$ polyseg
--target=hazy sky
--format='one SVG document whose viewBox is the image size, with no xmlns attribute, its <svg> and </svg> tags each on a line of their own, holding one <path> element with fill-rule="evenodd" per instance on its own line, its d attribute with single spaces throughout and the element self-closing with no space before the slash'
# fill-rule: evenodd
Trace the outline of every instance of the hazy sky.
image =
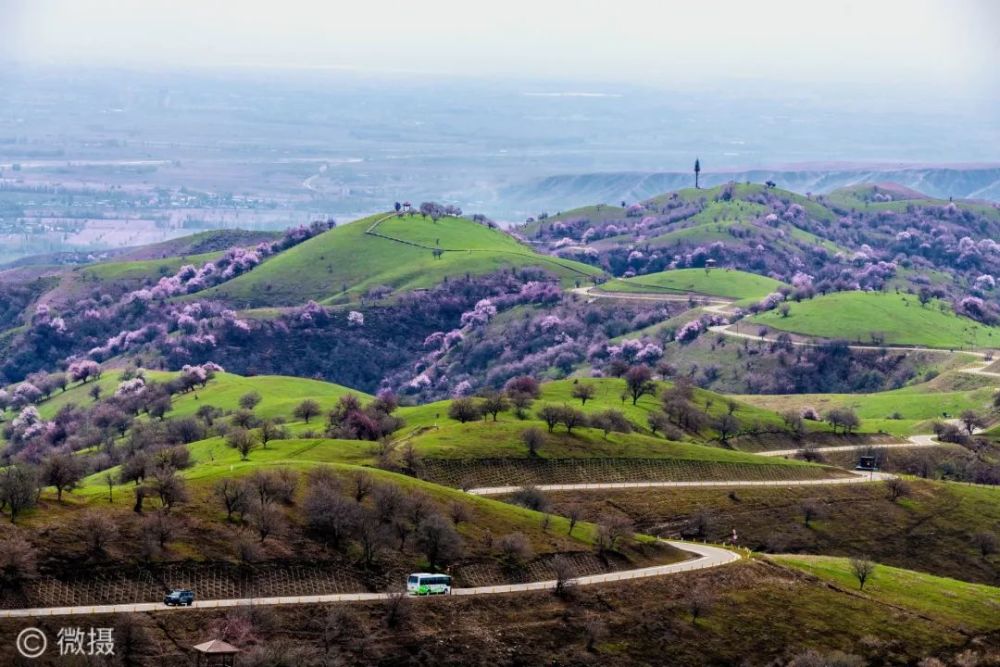
<svg viewBox="0 0 1000 667">
<path fill-rule="evenodd" d="M 463 0 L 0 0 L 0 59 L 36 63 L 113 65 L 134 67 L 227 66 L 330 67 L 468 75 L 530 76 L 647 83 L 753 77 L 790 81 L 885 83 L 919 86 L 932 95 L 936 86 L 959 91 L 998 91 L 1000 2 L 993 0 L 508 0 L 493 2 Z"/>
</svg>

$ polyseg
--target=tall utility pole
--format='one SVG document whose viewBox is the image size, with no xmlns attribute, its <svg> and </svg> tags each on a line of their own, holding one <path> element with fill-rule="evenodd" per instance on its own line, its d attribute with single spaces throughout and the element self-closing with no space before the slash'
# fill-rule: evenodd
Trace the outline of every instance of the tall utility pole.
<svg viewBox="0 0 1000 667">
<path fill-rule="evenodd" d="M 694 165 L 695 181 L 695 188 L 698 189 L 700 188 L 699 183 L 699 175 L 701 170 L 700 163 L 699 159 L 697 157 Z"/>
</svg>

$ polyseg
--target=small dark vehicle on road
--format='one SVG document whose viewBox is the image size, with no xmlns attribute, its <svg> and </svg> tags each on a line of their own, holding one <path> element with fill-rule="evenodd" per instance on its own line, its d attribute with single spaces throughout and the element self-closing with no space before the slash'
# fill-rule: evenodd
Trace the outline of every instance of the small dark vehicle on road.
<svg viewBox="0 0 1000 667">
<path fill-rule="evenodd" d="M 164 597 L 164 604 L 168 606 L 191 606 L 195 598 L 193 591 L 189 590 L 174 590 Z"/>
</svg>

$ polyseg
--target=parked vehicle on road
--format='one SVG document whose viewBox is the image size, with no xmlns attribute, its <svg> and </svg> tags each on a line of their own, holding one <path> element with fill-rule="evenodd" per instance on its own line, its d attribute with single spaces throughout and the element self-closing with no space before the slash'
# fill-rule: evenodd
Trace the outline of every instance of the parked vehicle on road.
<svg viewBox="0 0 1000 667">
<path fill-rule="evenodd" d="M 195 597 L 193 591 L 185 589 L 171 591 L 164 599 L 164 604 L 168 606 L 191 606 Z"/>
<path fill-rule="evenodd" d="M 412 573 L 407 580 L 407 593 L 411 595 L 427 595 L 450 594 L 452 587 L 452 578 L 446 575 L 431 573 Z"/>
</svg>

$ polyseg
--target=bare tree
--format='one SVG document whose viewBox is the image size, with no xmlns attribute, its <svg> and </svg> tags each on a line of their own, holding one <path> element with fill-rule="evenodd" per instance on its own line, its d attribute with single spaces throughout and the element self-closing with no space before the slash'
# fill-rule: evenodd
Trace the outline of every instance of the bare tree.
<svg viewBox="0 0 1000 667">
<path fill-rule="evenodd" d="M 515 532 L 503 536 L 496 542 L 499 553 L 500 560 L 507 569 L 515 571 L 523 569 L 527 562 L 531 560 L 534 556 L 534 552 L 531 546 L 530 542 L 524 534 L 519 532 Z"/>
<path fill-rule="evenodd" d="M 738 434 L 741 425 L 739 419 L 731 414 L 727 413 L 714 420 L 713 425 L 719 435 L 719 440 L 723 443 L 727 443 L 730 437 Z"/>
<path fill-rule="evenodd" d="M 312 486 L 309 490 L 303 503 L 306 523 L 310 530 L 325 539 L 327 543 L 336 548 L 344 541 L 357 525 L 360 518 L 359 504 L 326 487 Z"/>
<path fill-rule="evenodd" d="M 380 522 L 387 524 L 392 523 L 394 519 L 403 512 L 407 503 L 405 496 L 399 487 L 393 484 L 380 484 L 375 486 L 373 493 L 373 504 L 376 515 Z"/>
<path fill-rule="evenodd" d="M 583 627 L 585 635 L 585 640 L 586 650 L 590 652 L 595 652 L 598 643 L 607 637 L 608 631 L 606 624 L 598 618 L 593 618 L 586 621 Z"/>
<path fill-rule="evenodd" d="M 568 433 L 572 433 L 573 428 L 586 426 L 588 423 L 588 417 L 584 412 L 567 406 L 560 407 L 560 420 L 566 427 Z"/>
<path fill-rule="evenodd" d="M 644 364 L 631 367 L 625 374 L 626 389 L 632 400 L 632 404 L 636 406 L 638 399 L 647 394 L 654 395 L 656 391 L 656 385 L 652 378 L 652 371 Z"/>
<path fill-rule="evenodd" d="M 353 496 L 356 502 L 360 503 L 369 495 L 371 494 L 374 487 L 374 479 L 370 473 L 362 471 L 354 474 L 351 479 L 352 483 Z"/>
<path fill-rule="evenodd" d="M 259 440 L 265 450 L 269 441 L 282 439 L 285 435 L 285 429 L 273 420 L 268 419 L 261 422 L 259 429 Z"/>
<path fill-rule="evenodd" d="M 117 527 L 105 516 L 95 512 L 88 512 L 77 521 L 82 543 L 86 545 L 88 554 L 95 556 L 105 555 L 107 547 L 118 537 Z"/>
<path fill-rule="evenodd" d="M 78 486 L 84 475 L 84 470 L 79 458 L 69 454 L 54 454 L 43 461 L 41 472 L 42 483 L 56 488 L 58 502 L 62 502 L 62 495 L 64 491 L 70 491 Z"/>
<path fill-rule="evenodd" d="M 982 428 L 985 424 L 985 420 L 976 411 L 969 409 L 962 411 L 960 418 L 961 421 L 965 427 L 968 434 L 971 436 L 977 428 Z"/>
<path fill-rule="evenodd" d="M 269 536 L 279 533 L 283 530 L 285 523 L 284 515 L 278 506 L 272 502 L 256 502 L 249 513 L 249 523 L 257 533 L 260 539 L 262 545 Z"/>
<path fill-rule="evenodd" d="M 239 404 L 241 408 L 248 410 L 253 410 L 262 400 L 261 394 L 253 390 L 242 395 L 239 399 Z"/>
<path fill-rule="evenodd" d="M 116 478 L 112 472 L 108 472 L 104 474 L 104 479 L 106 486 L 107 484 L 108 492 L 109 503 L 114 503 L 113 494 L 114 487 L 116 483 Z"/>
<path fill-rule="evenodd" d="M 384 548 L 388 546 L 391 538 L 390 528 L 380 523 L 375 515 L 371 511 L 360 512 L 354 531 L 362 551 L 362 564 L 369 569 L 378 559 Z"/>
<path fill-rule="evenodd" d="M 579 382 L 574 385 L 571 393 L 572 397 L 577 398 L 581 400 L 581 405 L 585 405 L 587 401 L 593 398 L 596 394 L 596 387 L 590 383 Z"/>
<path fill-rule="evenodd" d="M 562 419 L 562 408 L 554 405 L 543 405 L 537 414 L 539 418 L 546 423 L 549 433 L 552 433 L 556 425 L 560 423 Z"/>
<path fill-rule="evenodd" d="M 473 518 L 472 511 L 466 503 L 459 501 L 453 501 L 449 504 L 448 513 L 454 525 L 457 526 L 462 523 L 470 521 Z"/>
<path fill-rule="evenodd" d="M 431 569 L 435 569 L 438 564 L 450 561 L 460 556 L 463 550 L 462 539 L 455 530 L 451 523 L 438 514 L 431 514 L 422 520 L 417 526 L 416 539 L 419 547 L 427 558 Z"/>
<path fill-rule="evenodd" d="M 296 406 L 293 412 L 293 416 L 304 421 L 308 424 L 311 418 L 317 416 L 321 413 L 321 408 L 318 402 L 311 399 L 306 399 Z"/>
<path fill-rule="evenodd" d="M 534 427 L 523 430 L 521 434 L 521 439 L 528 449 L 529 456 L 533 458 L 538 456 L 538 452 L 544 443 L 545 437 L 542 431 Z"/>
<path fill-rule="evenodd" d="M 161 549 L 165 549 L 167 544 L 173 539 L 176 533 L 176 523 L 172 517 L 164 512 L 160 511 L 152 514 L 146 518 L 142 526 L 142 533 L 149 539 L 157 544 Z"/>
<path fill-rule="evenodd" d="M 511 502 L 536 511 L 543 512 L 548 510 L 550 506 L 550 502 L 544 492 L 534 486 L 527 486 L 519 489 L 512 495 Z"/>
<path fill-rule="evenodd" d="M 708 615 L 715 601 L 715 597 L 710 590 L 702 586 L 694 586 L 688 593 L 685 598 L 685 604 L 690 615 L 692 624 L 697 624 L 698 618 Z"/>
<path fill-rule="evenodd" d="M 889 499 L 893 502 L 896 502 L 899 498 L 908 496 L 911 492 L 911 486 L 901 478 L 895 477 L 885 481 L 885 485 Z"/>
<path fill-rule="evenodd" d="M 483 395 L 480 402 L 480 409 L 483 414 L 491 415 L 494 422 L 497 421 L 498 413 L 506 411 L 510 409 L 510 402 L 504 394 L 494 391 L 490 391 Z"/>
<path fill-rule="evenodd" d="M 237 450 L 240 454 L 243 461 L 247 460 L 251 451 L 256 448 L 258 441 L 255 435 L 242 426 L 231 430 L 226 436 L 226 442 L 228 446 Z"/>
<path fill-rule="evenodd" d="M 5 507 L 9 513 L 11 524 L 15 523 L 18 515 L 23 511 L 36 505 L 39 486 L 39 478 L 35 469 L 22 464 L 10 466 L 0 472 L 0 507 Z"/>
<path fill-rule="evenodd" d="M 997 553 L 1000 548 L 1000 539 L 995 532 L 981 531 L 973 535 L 972 540 L 973 546 L 979 550 L 984 559 L 993 554 Z"/>
<path fill-rule="evenodd" d="M 606 517 L 599 521 L 595 545 L 599 553 L 611 552 L 616 551 L 626 542 L 631 539 L 634 532 L 634 526 L 629 519 L 619 516 Z"/>
<path fill-rule="evenodd" d="M 849 562 L 851 571 L 859 582 L 859 590 L 863 590 L 865 584 L 872 575 L 876 567 L 875 563 L 865 556 L 859 557 L 852 557 Z"/>
<path fill-rule="evenodd" d="M 569 559 L 561 555 L 556 555 L 551 562 L 551 567 L 555 575 L 555 594 L 560 597 L 567 597 L 573 584 L 573 580 L 576 575 L 575 568 Z"/>
<path fill-rule="evenodd" d="M 474 421 L 480 418 L 483 414 L 479 405 L 470 398 L 465 397 L 454 399 L 449 407 L 448 412 L 449 418 L 456 420 L 463 424 L 470 421 Z"/>
<path fill-rule="evenodd" d="M 160 467 L 153 472 L 152 488 L 159 498 L 164 509 L 169 512 L 175 504 L 186 502 L 189 497 L 184 480 L 171 468 Z"/>
<path fill-rule="evenodd" d="M 785 425 L 793 436 L 797 438 L 804 436 L 806 432 L 804 420 L 801 414 L 798 410 L 792 410 L 781 413 L 781 417 Z"/>
<path fill-rule="evenodd" d="M 568 520 L 568 534 L 571 535 L 574 529 L 581 518 L 583 513 L 581 508 L 577 506 L 571 506 L 566 513 L 566 517 Z"/>
<path fill-rule="evenodd" d="M 411 602 L 405 591 L 396 591 L 388 594 L 383 604 L 384 616 L 385 623 L 388 629 L 393 630 L 403 627 L 409 622 L 412 613 Z"/>
<path fill-rule="evenodd" d="M 241 524 L 244 516 L 248 509 L 251 496 L 248 487 L 244 482 L 230 478 L 224 478 L 217 483 L 215 487 L 215 493 L 222 504 L 226 512 L 226 520 L 231 521 L 234 513 L 239 513 Z"/>
<path fill-rule="evenodd" d="M 519 419 L 525 419 L 527 416 L 527 412 L 533 403 L 534 399 L 530 394 L 522 392 L 514 392 L 510 394 L 509 400 L 514 408 L 515 416 Z"/>
<path fill-rule="evenodd" d="M 605 439 L 606 439 L 610 432 L 629 433 L 632 431 L 632 424 L 621 411 L 613 409 L 607 409 L 592 416 L 590 420 L 590 426 L 602 429 Z"/>
<path fill-rule="evenodd" d="M 822 511 L 821 504 L 815 499 L 806 499 L 801 503 L 800 508 L 803 516 L 803 520 L 806 527 L 810 526 L 812 521 L 820 516 Z"/>
<path fill-rule="evenodd" d="M 38 554 L 33 545 L 20 536 L 14 535 L 0 540 L 0 589 L 19 585 L 24 581 L 36 575 L 37 569 Z"/>
</svg>

